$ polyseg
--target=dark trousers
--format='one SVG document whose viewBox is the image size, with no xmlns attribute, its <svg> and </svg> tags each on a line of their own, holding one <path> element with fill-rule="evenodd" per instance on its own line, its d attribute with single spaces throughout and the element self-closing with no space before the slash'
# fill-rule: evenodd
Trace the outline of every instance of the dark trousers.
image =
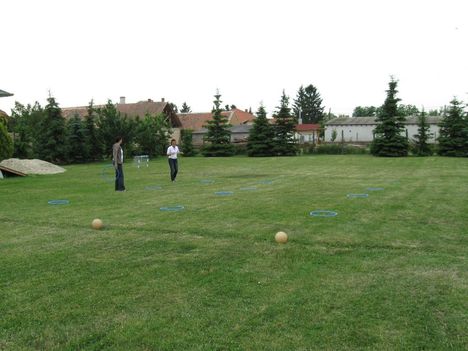
<svg viewBox="0 0 468 351">
<path fill-rule="evenodd" d="M 169 161 L 170 171 L 171 181 L 174 181 L 177 175 L 178 171 L 178 161 L 177 159 L 173 159 L 169 158 L 168 161 Z"/>
<path fill-rule="evenodd" d="M 117 191 L 121 191 L 125 190 L 124 181 L 124 176 L 122 164 L 118 164 L 117 167 L 115 175 L 115 190 Z"/>
</svg>

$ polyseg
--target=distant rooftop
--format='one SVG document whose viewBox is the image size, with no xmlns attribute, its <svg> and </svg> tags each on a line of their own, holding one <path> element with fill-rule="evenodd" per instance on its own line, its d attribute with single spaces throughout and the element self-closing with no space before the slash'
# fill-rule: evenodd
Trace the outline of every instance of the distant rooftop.
<svg viewBox="0 0 468 351">
<path fill-rule="evenodd" d="M 7 91 L 0 90 L 0 97 L 6 97 L 13 96 L 13 94 L 11 93 L 5 92 Z"/>
</svg>

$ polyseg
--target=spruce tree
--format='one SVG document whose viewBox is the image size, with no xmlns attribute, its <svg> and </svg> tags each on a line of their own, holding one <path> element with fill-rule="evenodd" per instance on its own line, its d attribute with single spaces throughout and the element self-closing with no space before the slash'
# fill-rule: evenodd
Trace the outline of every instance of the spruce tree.
<svg viewBox="0 0 468 351">
<path fill-rule="evenodd" d="M 65 122 L 64 118 L 62 117 L 61 110 L 57 103 L 53 97 L 47 99 L 48 103 L 43 110 L 43 117 L 39 124 L 36 140 L 34 147 L 36 156 L 43 160 L 56 163 L 63 163 L 67 161 L 67 156 L 68 152 L 66 143 L 67 137 Z"/>
<path fill-rule="evenodd" d="M 234 146 L 232 145 L 230 140 L 231 134 L 228 128 L 230 127 L 227 118 L 221 114 L 222 110 L 220 106 L 222 101 L 220 99 L 221 96 L 218 91 L 215 96 L 214 105 L 212 112 L 212 119 L 207 122 L 207 127 L 208 131 L 205 140 L 207 142 L 202 149 L 202 155 L 212 157 L 221 156 L 233 156 L 235 152 Z"/>
<path fill-rule="evenodd" d="M 440 128 L 438 140 L 439 144 L 438 151 L 439 155 L 445 156 L 466 157 L 468 156 L 468 118 L 463 110 L 462 103 L 455 98 L 450 103 L 449 110 L 445 113 L 440 125 Z"/>
<path fill-rule="evenodd" d="M 396 92 L 397 83 L 392 76 L 387 93 L 387 97 L 382 108 L 380 113 L 376 119 L 378 123 L 374 131 L 375 138 L 371 144 L 371 153 L 376 156 L 383 156 L 392 157 L 407 156 L 408 152 L 409 144 L 406 136 L 401 134 L 405 131 L 404 123 L 405 121 L 405 117 L 401 116 L 398 111 L 398 102 L 400 99 L 396 98 Z"/>
<path fill-rule="evenodd" d="M 195 150 L 193 144 L 193 137 L 192 130 L 190 129 L 182 129 L 181 132 L 181 145 L 184 157 L 190 157 L 196 155 Z"/>
<path fill-rule="evenodd" d="M 182 107 L 180 111 L 182 113 L 188 113 L 192 112 L 190 106 L 188 106 L 186 102 L 183 102 Z"/>
<path fill-rule="evenodd" d="M 291 115 L 291 110 L 289 106 L 289 100 L 283 89 L 283 92 L 277 112 L 274 114 L 275 122 L 274 131 L 275 129 L 275 142 L 274 151 L 275 155 L 282 156 L 287 156 L 296 155 L 297 151 L 297 148 L 294 137 L 294 130 L 296 125 L 294 116 Z"/>
<path fill-rule="evenodd" d="M 322 106 L 322 99 L 316 87 L 311 84 L 304 89 L 302 85 L 299 89 L 295 100 L 293 104 L 293 110 L 297 120 L 300 114 L 303 123 L 312 123 L 316 124 L 323 120 L 323 116 L 324 106 Z"/>
<path fill-rule="evenodd" d="M 418 119 L 418 134 L 414 135 L 414 154 L 418 156 L 429 156 L 433 154 L 432 147 L 428 144 L 428 140 L 434 135 L 430 131 L 430 127 L 427 121 L 426 115 L 423 109 Z"/>
<path fill-rule="evenodd" d="M 88 160 L 94 161 L 102 159 L 103 153 L 103 144 L 96 127 L 97 123 L 97 118 L 94 106 L 93 100 L 91 100 L 87 108 L 87 114 L 84 122 L 86 133 L 86 142 L 88 146 Z"/>
<path fill-rule="evenodd" d="M 67 122 L 68 136 L 68 160 L 73 163 L 77 163 L 86 162 L 89 158 L 89 145 L 86 139 L 86 128 L 79 115 L 75 115 Z"/>
<path fill-rule="evenodd" d="M 272 125 L 268 121 L 265 109 L 263 105 L 261 105 L 256 113 L 257 117 L 254 121 L 253 126 L 250 130 L 247 145 L 247 152 L 248 156 L 270 156 L 274 155 L 275 140 L 275 132 Z"/>
</svg>

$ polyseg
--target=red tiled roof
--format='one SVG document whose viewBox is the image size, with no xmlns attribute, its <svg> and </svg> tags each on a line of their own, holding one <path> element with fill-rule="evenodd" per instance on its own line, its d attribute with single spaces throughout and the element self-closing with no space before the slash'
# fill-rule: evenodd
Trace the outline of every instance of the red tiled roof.
<svg viewBox="0 0 468 351">
<path fill-rule="evenodd" d="M 247 124 L 254 121 L 255 120 L 255 116 L 253 114 L 236 108 L 231 111 L 233 111 L 235 116 L 237 117 L 239 124 Z"/>
<path fill-rule="evenodd" d="M 301 131 L 313 131 L 321 129 L 319 124 L 299 124 L 297 125 L 296 126 L 296 131 L 300 132 Z"/>
<path fill-rule="evenodd" d="M 177 114 L 180 121 L 183 129 L 191 129 L 195 131 L 201 129 L 206 126 L 208 121 L 212 119 L 212 112 L 204 112 L 202 113 L 181 113 Z M 228 123 L 234 126 L 237 125 L 248 124 L 255 119 L 254 115 L 239 109 L 234 109 L 230 111 L 223 111 L 220 113 L 228 119 Z"/>
<path fill-rule="evenodd" d="M 118 104 L 120 103 L 115 104 L 116 108 L 121 114 L 126 115 L 131 118 L 138 116 L 143 119 L 146 113 L 153 115 L 158 114 L 163 112 L 166 107 L 168 103 L 167 102 L 141 101 L 140 102 L 134 103 Z M 78 116 L 83 117 L 87 115 L 87 106 L 81 106 L 79 107 L 72 107 L 62 108 L 62 114 L 64 118 L 70 118 L 77 114 Z M 101 108 L 105 107 L 105 105 L 94 105 L 94 108 Z"/>
</svg>

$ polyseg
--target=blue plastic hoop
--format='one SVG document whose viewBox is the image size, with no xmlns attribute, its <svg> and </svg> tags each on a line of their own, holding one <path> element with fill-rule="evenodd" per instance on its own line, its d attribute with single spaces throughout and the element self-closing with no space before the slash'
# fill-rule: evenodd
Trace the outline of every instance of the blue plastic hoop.
<svg viewBox="0 0 468 351">
<path fill-rule="evenodd" d="M 366 198 L 370 195 L 366 194 L 347 194 L 347 197 L 350 198 Z"/>
<path fill-rule="evenodd" d="M 145 190 L 160 190 L 163 188 L 160 186 L 155 185 L 151 186 L 145 186 Z"/>
<path fill-rule="evenodd" d="M 249 187 L 241 187 L 240 190 L 245 191 L 250 191 L 257 190 L 257 187 L 256 186 L 253 186 Z"/>
<path fill-rule="evenodd" d="M 200 183 L 205 184 L 210 184 L 214 183 L 214 180 L 206 179 L 202 179 L 204 180 L 200 180 Z"/>
<path fill-rule="evenodd" d="M 161 206 L 160 211 L 182 211 L 184 208 L 185 207 L 181 205 L 178 205 L 174 206 L 162 207 Z"/>
<path fill-rule="evenodd" d="M 337 216 L 338 213 L 334 211 L 322 210 L 320 210 L 310 211 L 309 215 L 313 217 L 333 217 Z"/>
<path fill-rule="evenodd" d="M 381 187 L 380 187 L 370 187 L 366 189 L 369 191 L 381 191 L 385 189 Z"/>
<path fill-rule="evenodd" d="M 228 196 L 233 194 L 233 192 L 231 191 L 219 191 L 214 193 L 217 195 L 222 196 Z"/>
<path fill-rule="evenodd" d="M 59 200 L 50 200 L 49 199 L 48 204 L 53 205 L 65 205 L 70 203 L 70 201 L 65 199 L 61 199 Z"/>
</svg>

